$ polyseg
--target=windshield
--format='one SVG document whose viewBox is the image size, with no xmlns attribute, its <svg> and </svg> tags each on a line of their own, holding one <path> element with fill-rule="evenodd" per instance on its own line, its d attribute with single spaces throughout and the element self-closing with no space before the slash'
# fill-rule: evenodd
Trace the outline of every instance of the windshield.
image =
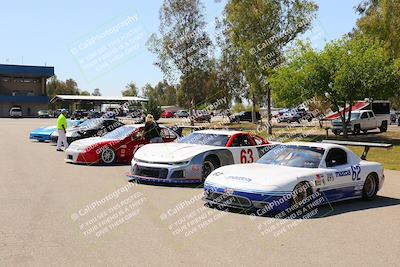
<svg viewBox="0 0 400 267">
<path fill-rule="evenodd" d="M 189 135 L 181 138 L 176 141 L 177 143 L 198 144 L 204 145 L 221 146 L 225 146 L 229 138 L 230 137 L 226 135 L 214 134 L 196 133 L 192 133 Z"/>
<path fill-rule="evenodd" d="M 278 165 L 290 167 L 311 168 L 318 168 L 323 155 L 325 150 L 321 148 L 310 147 L 300 146 L 289 146 L 281 145 L 276 147 L 259 159 L 257 163 L 273 165 Z"/>
<path fill-rule="evenodd" d="M 110 139 L 116 139 L 121 140 L 127 137 L 134 131 L 138 128 L 130 126 L 129 126 L 122 126 L 104 135 L 103 138 Z"/>
<path fill-rule="evenodd" d="M 355 120 L 359 119 L 360 115 L 360 113 L 352 113 L 351 116 L 351 120 Z"/>
<path fill-rule="evenodd" d="M 100 118 L 96 118 L 94 119 L 90 119 L 86 120 L 79 125 L 79 130 L 82 131 L 89 129 L 93 129 L 100 128 L 100 127 L 102 124 L 104 119 Z"/>
<path fill-rule="evenodd" d="M 69 128 L 79 125 L 79 122 L 81 121 L 77 120 L 67 120 L 67 128 Z"/>
</svg>

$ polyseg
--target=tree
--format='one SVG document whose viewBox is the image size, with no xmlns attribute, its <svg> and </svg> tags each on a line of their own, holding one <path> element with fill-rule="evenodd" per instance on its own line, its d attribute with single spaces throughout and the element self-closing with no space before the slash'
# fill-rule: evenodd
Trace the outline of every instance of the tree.
<svg viewBox="0 0 400 267">
<path fill-rule="evenodd" d="M 144 114 L 146 115 L 150 114 L 153 115 L 154 119 L 157 120 L 160 118 L 161 114 L 161 108 L 159 102 L 152 96 L 151 95 L 148 99 L 148 103 L 147 101 L 143 106 Z"/>
<path fill-rule="evenodd" d="M 101 96 L 102 94 L 101 95 L 100 90 L 101 89 L 98 88 L 94 89 L 94 90 L 92 94 L 92 96 Z"/>
<path fill-rule="evenodd" d="M 272 85 L 283 87 L 282 91 L 297 91 L 293 93 L 304 100 L 309 99 L 315 96 L 322 97 L 327 100 L 336 111 L 343 110 L 347 107 L 353 105 L 356 100 L 368 98 L 371 100 L 378 99 L 386 99 L 393 93 L 399 80 L 398 75 L 392 61 L 387 56 L 380 42 L 361 37 L 351 39 L 344 36 L 341 40 L 337 40 L 327 44 L 321 52 L 309 51 L 302 51 L 286 66 L 282 66 L 274 76 Z M 347 136 L 347 125 L 349 125 L 351 116 L 351 109 L 345 113 L 341 113 L 340 117 L 342 121 L 344 135 Z M 292 81 L 287 79 L 292 76 L 295 81 L 300 81 L 297 87 L 293 87 Z M 289 97 L 291 93 L 286 93 L 285 96 Z"/>
<path fill-rule="evenodd" d="M 80 91 L 75 80 L 71 79 L 71 78 L 66 80 L 65 82 L 58 79 L 56 75 L 52 76 L 54 77 L 51 77 L 47 84 L 47 93 L 50 98 L 54 97 L 56 95 L 63 95 L 61 94 L 68 95 L 79 95 Z"/>
<path fill-rule="evenodd" d="M 90 93 L 88 91 L 84 90 L 80 92 L 80 95 L 86 96 L 90 96 Z"/>
<path fill-rule="evenodd" d="M 122 91 L 122 96 L 137 96 L 138 92 L 138 89 L 135 83 L 135 82 L 132 81 L 125 86 L 125 90 Z"/>
<path fill-rule="evenodd" d="M 205 28 L 205 24 L 203 12 L 204 7 L 200 0 L 164 0 L 163 4 L 160 10 L 160 37 L 153 33 L 149 39 L 148 46 L 150 51 L 156 54 L 158 58 L 154 65 L 159 66 L 167 81 L 172 82 L 179 80 L 178 96 L 180 95 L 184 107 L 188 107 L 191 112 L 196 103 L 201 102 L 204 96 L 201 92 L 202 88 L 200 86 L 205 78 L 204 74 L 208 65 L 210 50 L 212 44 Z"/>
<path fill-rule="evenodd" d="M 400 2 L 397 0 L 364 0 L 357 8 L 357 10 L 362 16 L 357 22 L 358 29 L 369 38 L 375 38 L 383 42 L 384 47 L 391 57 L 395 59 L 400 57 Z"/>
<path fill-rule="evenodd" d="M 239 53 L 239 60 L 241 68 L 249 85 L 249 95 L 253 104 L 253 122 L 256 122 L 255 113 L 255 107 L 260 96 L 266 94 L 267 101 L 268 131 L 272 134 L 272 129 L 270 121 L 271 111 L 271 91 L 267 80 L 273 71 L 283 60 L 282 54 L 285 47 L 301 33 L 305 32 L 311 25 L 311 22 L 317 7 L 312 1 L 304 0 L 267 1 L 261 0 L 230 0 L 225 8 L 225 16 L 227 24 L 227 35 L 234 47 Z"/>
</svg>

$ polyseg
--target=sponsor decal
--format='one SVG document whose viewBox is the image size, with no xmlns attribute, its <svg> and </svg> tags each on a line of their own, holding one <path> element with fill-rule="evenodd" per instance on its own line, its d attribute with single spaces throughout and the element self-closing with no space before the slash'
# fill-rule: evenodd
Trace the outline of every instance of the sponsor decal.
<svg viewBox="0 0 400 267">
<path fill-rule="evenodd" d="M 226 194 L 232 195 L 234 192 L 234 190 L 230 188 L 225 188 L 224 191 L 225 195 Z"/>
<path fill-rule="evenodd" d="M 350 170 L 346 170 L 344 171 L 339 171 L 335 173 L 336 177 L 350 176 L 351 174 Z"/>
<path fill-rule="evenodd" d="M 328 175 L 327 173 L 327 182 L 333 182 L 334 181 L 334 177 L 333 173 L 329 173 Z"/>
<path fill-rule="evenodd" d="M 246 177 L 234 176 L 228 176 L 229 179 L 242 181 L 249 182 L 253 179 L 251 179 Z"/>
<path fill-rule="evenodd" d="M 321 184 L 321 175 L 316 175 L 315 184 L 316 186 L 320 186 Z"/>
</svg>

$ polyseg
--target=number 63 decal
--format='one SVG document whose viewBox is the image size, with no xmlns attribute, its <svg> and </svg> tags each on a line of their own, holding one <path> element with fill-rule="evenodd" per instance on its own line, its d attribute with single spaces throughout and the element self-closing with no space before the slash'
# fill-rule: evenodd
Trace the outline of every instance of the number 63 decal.
<svg viewBox="0 0 400 267">
<path fill-rule="evenodd" d="M 241 163 L 252 163 L 254 162 L 253 151 L 250 149 L 242 149 L 240 155 L 240 159 Z"/>
<path fill-rule="evenodd" d="M 357 181 L 361 179 L 360 175 L 359 177 L 361 171 L 361 167 L 358 165 L 353 165 L 355 166 L 351 166 L 352 172 L 352 180 L 354 181 L 358 180 Z"/>
</svg>

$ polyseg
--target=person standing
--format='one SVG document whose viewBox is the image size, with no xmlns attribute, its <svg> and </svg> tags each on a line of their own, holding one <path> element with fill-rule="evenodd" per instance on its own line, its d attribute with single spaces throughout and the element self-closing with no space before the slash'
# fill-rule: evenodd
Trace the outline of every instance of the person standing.
<svg viewBox="0 0 400 267">
<path fill-rule="evenodd" d="M 67 122 L 66 118 L 67 112 L 64 108 L 63 110 L 62 108 L 61 113 L 58 117 L 57 122 L 58 137 L 57 144 L 57 151 L 64 151 L 61 149 L 61 145 L 63 145 L 65 150 L 66 149 L 68 148 L 68 144 L 66 136 Z"/>
<path fill-rule="evenodd" d="M 153 115 L 149 114 L 148 114 L 145 119 L 144 134 L 144 138 L 151 143 L 162 143 L 163 141 L 162 136 L 161 138 L 160 132 L 161 130 L 159 126 L 155 121 Z"/>
</svg>

